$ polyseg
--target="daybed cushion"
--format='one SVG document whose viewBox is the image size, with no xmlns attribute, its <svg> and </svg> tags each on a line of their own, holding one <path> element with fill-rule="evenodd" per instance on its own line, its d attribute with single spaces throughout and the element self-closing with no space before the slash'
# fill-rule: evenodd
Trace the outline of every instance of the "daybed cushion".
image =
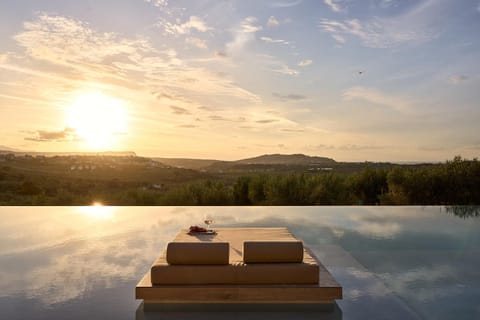
<svg viewBox="0 0 480 320">
<path fill-rule="evenodd" d="M 229 265 L 229 242 L 171 242 L 167 245 L 166 256 L 167 263 L 173 265 Z"/>
<path fill-rule="evenodd" d="M 304 249 L 303 259 L 302 263 L 261 263 L 247 264 L 242 261 L 243 242 L 248 239 L 287 241 L 296 240 L 286 228 L 240 228 L 219 228 L 216 235 L 189 235 L 187 230 L 182 230 L 173 242 L 228 242 L 230 246 L 229 265 L 169 265 L 164 254 L 156 260 L 151 269 L 151 280 L 153 285 L 192 285 L 215 284 L 319 284 L 319 267 L 314 258 Z"/>
<path fill-rule="evenodd" d="M 268 241 L 254 240 L 252 241 L 245 241 L 243 245 L 243 259 L 244 263 L 301 263 L 303 260 L 303 242 L 298 240 L 282 241 Z"/>
</svg>

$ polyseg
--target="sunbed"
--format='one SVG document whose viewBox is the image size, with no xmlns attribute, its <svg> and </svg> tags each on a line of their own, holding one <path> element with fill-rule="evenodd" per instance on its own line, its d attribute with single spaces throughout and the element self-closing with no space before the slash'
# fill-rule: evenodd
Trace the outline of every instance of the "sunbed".
<svg viewBox="0 0 480 320">
<path fill-rule="evenodd" d="M 320 304 L 333 305 L 335 299 L 342 299 L 342 288 L 319 260 L 297 239 L 285 228 L 217 228 L 215 234 L 205 234 L 199 233 L 189 234 L 188 230 L 182 230 L 168 246 L 167 250 L 154 262 L 151 268 L 136 286 L 136 299 L 143 299 L 145 305 L 162 304 L 220 304 L 228 303 L 269 304 Z"/>
</svg>

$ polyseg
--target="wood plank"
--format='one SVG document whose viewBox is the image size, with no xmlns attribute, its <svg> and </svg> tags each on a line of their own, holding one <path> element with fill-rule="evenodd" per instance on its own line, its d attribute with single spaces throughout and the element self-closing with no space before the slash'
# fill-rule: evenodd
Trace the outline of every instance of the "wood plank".
<svg viewBox="0 0 480 320">
<path fill-rule="evenodd" d="M 318 284 L 304 285 L 189 285 L 152 285 L 149 270 L 136 286 L 136 299 L 142 299 L 147 303 L 288 303 L 297 304 L 320 303 L 329 304 L 333 303 L 335 299 L 342 299 L 342 288 L 326 268 L 311 251 L 307 249 L 312 257 L 318 262 L 320 275 Z"/>
</svg>

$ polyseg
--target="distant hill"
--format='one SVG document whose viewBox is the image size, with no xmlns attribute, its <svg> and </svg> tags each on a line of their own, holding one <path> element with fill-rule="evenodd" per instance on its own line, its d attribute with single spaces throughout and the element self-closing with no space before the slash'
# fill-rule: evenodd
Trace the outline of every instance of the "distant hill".
<svg viewBox="0 0 480 320">
<path fill-rule="evenodd" d="M 6 150 L 0 146 L 0 153 L 12 153 L 18 156 L 28 155 L 33 156 L 44 156 L 48 157 L 59 156 L 112 156 L 133 157 L 137 157 L 136 153 L 131 151 L 114 151 L 92 152 L 41 152 L 25 151 L 17 150 L 10 148 Z"/>
<path fill-rule="evenodd" d="M 236 168 L 254 165 L 267 166 L 273 165 L 294 166 L 332 165 L 336 163 L 336 161 L 330 158 L 314 156 L 310 156 L 302 154 L 267 154 L 256 157 L 232 161 L 226 161 L 210 159 L 171 158 L 154 157 L 150 159 L 161 162 L 166 165 L 182 168 L 198 170 L 224 170 L 232 168 Z"/>
<path fill-rule="evenodd" d="M 9 147 L 2 145 L 0 145 L 0 153 L 18 152 L 26 152 L 18 149 L 17 149 Z"/>
<path fill-rule="evenodd" d="M 337 162 L 333 159 L 325 157 L 311 156 L 300 154 L 267 154 L 256 157 L 239 160 L 234 163 L 241 164 L 272 164 L 295 165 L 321 165 L 334 164 Z"/>
<path fill-rule="evenodd" d="M 210 166 L 215 163 L 220 162 L 219 160 L 205 159 L 200 159 L 178 158 L 169 158 L 155 157 L 150 159 L 157 161 L 158 161 L 166 165 L 172 166 L 175 167 L 189 169 L 200 170 L 206 167 Z"/>
<path fill-rule="evenodd" d="M 265 171 L 284 171 L 307 170 L 311 167 L 329 167 L 336 164 L 336 161 L 330 158 L 304 155 L 304 154 L 267 154 L 256 157 L 232 161 L 216 161 L 204 169 L 208 171 L 227 172 L 235 172 L 246 171 L 250 172 Z"/>
</svg>

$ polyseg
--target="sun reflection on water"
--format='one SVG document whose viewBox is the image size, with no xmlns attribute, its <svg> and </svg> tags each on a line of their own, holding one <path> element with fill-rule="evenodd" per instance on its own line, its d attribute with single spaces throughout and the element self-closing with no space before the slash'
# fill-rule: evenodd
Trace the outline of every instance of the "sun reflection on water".
<svg viewBox="0 0 480 320">
<path fill-rule="evenodd" d="M 108 206 L 104 206 L 101 202 L 95 202 L 90 206 L 79 207 L 78 213 L 82 214 L 86 216 L 98 219 L 108 220 L 112 220 L 114 218 L 115 214 L 115 207 Z"/>
</svg>

